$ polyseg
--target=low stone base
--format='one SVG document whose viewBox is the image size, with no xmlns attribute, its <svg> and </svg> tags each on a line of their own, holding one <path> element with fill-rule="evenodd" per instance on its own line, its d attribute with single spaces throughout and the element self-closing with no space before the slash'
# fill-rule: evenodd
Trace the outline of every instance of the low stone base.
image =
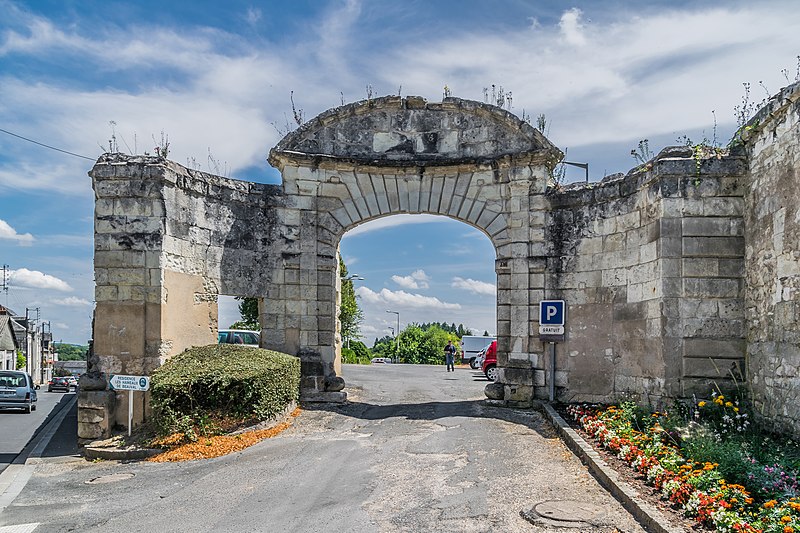
<svg viewBox="0 0 800 533">
<path fill-rule="evenodd" d="M 347 392 L 322 392 L 314 390 L 305 390 L 301 389 L 300 394 L 300 402 L 319 403 L 344 403 L 347 399 Z"/>
<path fill-rule="evenodd" d="M 110 390 L 90 391 L 78 390 L 78 438 L 92 440 L 110 438 L 112 431 L 112 416 L 115 405 L 115 392 Z"/>
<path fill-rule="evenodd" d="M 506 407 L 506 401 L 504 400 L 490 399 L 486 399 L 485 401 L 486 405 L 501 407 Z"/>
</svg>

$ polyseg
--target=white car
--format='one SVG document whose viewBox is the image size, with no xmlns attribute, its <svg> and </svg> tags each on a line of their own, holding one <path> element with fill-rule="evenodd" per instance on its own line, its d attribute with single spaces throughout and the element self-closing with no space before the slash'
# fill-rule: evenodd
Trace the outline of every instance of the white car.
<svg viewBox="0 0 800 533">
<path fill-rule="evenodd" d="M 243 346 L 258 347 L 260 346 L 260 331 L 227 329 L 218 331 L 218 344 L 235 344 Z"/>
<path fill-rule="evenodd" d="M 392 363 L 391 358 L 383 357 L 376 357 L 371 359 L 371 363 L 374 364 L 390 364 Z"/>
<path fill-rule="evenodd" d="M 485 358 L 485 353 L 489 346 L 488 345 L 478 352 L 474 360 L 470 363 L 471 369 L 481 369 Z"/>
</svg>

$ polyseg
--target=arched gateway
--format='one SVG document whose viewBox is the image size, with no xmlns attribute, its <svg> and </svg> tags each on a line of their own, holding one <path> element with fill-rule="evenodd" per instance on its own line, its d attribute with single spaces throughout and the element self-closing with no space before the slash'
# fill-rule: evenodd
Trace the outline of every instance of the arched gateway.
<svg viewBox="0 0 800 533">
<path fill-rule="evenodd" d="M 261 298 L 262 347 L 300 356 L 302 363 L 301 399 L 339 401 L 346 397 L 340 375 L 340 339 L 337 332 L 338 245 L 345 232 L 365 222 L 393 214 L 425 213 L 449 216 L 480 229 L 490 238 L 496 251 L 498 360 L 500 375 L 495 394 L 512 405 L 530 405 L 534 392 L 532 357 L 542 346 L 532 334 L 532 325 L 544 285 L 544 234 L 547 176 L 563 155 L 537 130 L 501 108 L 450 97 L 439 103 L 428 103 L 420 97 L 387 97 L 350 104 L 324 113 L 285 137 L 271 152 L 268 161 L 282 172 L 283 185 L 264 185 L 223 178 L 188 169 L 162 158 L 105 154 L 91 171 L 96 195 L 95 273 L 97 282 L 94 333 L 95 372 L 146 374 L 186 347 L 215 342 L 217 294 L 226 294 Z M 126 395 L 114 400 L 107 391 L 95 391 L 83 399 L 80 437 L 91 438 L 106 433 L 113 422 L 126 420 Z M 137 422 L 146 416 L 146 404 L 135 406 Z"/>
</svg>

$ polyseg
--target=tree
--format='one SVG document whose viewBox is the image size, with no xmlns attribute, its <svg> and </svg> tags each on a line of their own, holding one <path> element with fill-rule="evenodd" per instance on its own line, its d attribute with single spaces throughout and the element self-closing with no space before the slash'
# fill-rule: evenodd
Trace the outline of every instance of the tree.
<svg viewBox="0 0 800 533">
<path fill-rule="evenodd" d="M 88 352 L 88 345 L 81 345 L 62 343 L 54 343 L 55 350 L 58 354 L 58 359 L 61 361 L 74 361 L 85 360 Z"/>
<path fill-rule="evenodd" d="M 21 351 L 17 351 L 16 369 L 19 370 L 24 370 L 26 367 L 27 360 L 25 356 L 23 355 Z"/>
<path fill-rule="evenodd" d="M 416 324 L 411 324 L 399 335 L 399 357 L 401 362 L 412 364 L 444 364 L 444 348 L 449 340 L 457 344 L 459 339 L 456 333 L 448 330 L 457 328 L 443 324 L 445 328 L 438 325 L 432 325 L 424 328 Z"/>
<path fill-rule="evenodd" d="M 237 305 L 242 319 L 230 325 L 230 329 L 256 330 L 260 329 L 259 321 L 258 298 L 242 297 L 237 297 L 235 298 L 241 302 Z"/>
<path fill-rule="evenodd" d="M 349 341 L 360 338 L 360 324 L 363 320 L 363 312 L 358 305 L 352 279 L 348 279 L 348 273 L 346 265 L 339 255 L 339 262 L 341 282 L 341 299 L 339 317 L 341 330 L 340 331 L 342 338 L 349 342 Z"/>
</svg>

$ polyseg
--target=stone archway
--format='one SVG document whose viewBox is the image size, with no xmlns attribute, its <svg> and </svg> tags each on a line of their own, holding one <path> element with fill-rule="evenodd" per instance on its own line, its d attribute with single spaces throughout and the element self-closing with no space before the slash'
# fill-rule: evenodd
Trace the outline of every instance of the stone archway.
<svg viewBox="0 0 800 533">
<path fill-rule="evenodd" d="M 506 111 L 485 104 L 454 98 L 431 104 L 418 97 L 388 97 L 351 104 L 325 112 L 285 137 L 270 153 L 269 162 L 283 173 L 282 185 L 264 185 L 223 178 L 192 170 L 158 157 L 105 154 L 90 171 L 96 196 L 95 274 L 97 307 L 94 328 L 95 373 L 147 374 L 184 348 L 215 342 L 217 294 L 231 294 L 261 298 L 262 347 L 300 356 L 302 364 L 302 400 L 340 401 L 346 398 L 340 373 L 340 340 L 337 336 L 338 245 L 346 231 L 375 218 L 403 213 L 426 213 L 449 216 L 478 228 L 490 238 L 496 251 L 498 359 L 500 378 L 490 394 L 508 405 L 529 406 L 534 396 L 534 367 L 538 368 L 541 346 L 533 330 L 537 303 L 544 297 L 546 199 L 544 194 L 550 169 L 563 155 L 540 132 Z M 114 423 L 126 420 L 127 397 L 100 390 L 86 393 L 81 408 L 80 437 L 91 438 L 105 434 Z M 133 408 L 136 422 L 146 417 L 147 399 Z"/>
<path fill-rule="evenodd" d="M 284 192 L 314 199 L 300 229 L 304 243 L 315 237 L 316 248 L 308 247 L 276 272 L 277 279 L 312 279 L 321 272 L 336 272 L 338 243 L 346 231 L 376 218 L 401 213 L 443 215 L 470 224 L 488 235 L 496 251 L 498 332 L 501 374 L 494 396 L 515 405 L 529 405 L 533 397 L 533 340 L 531 329 L 534 307 L 543 296 L 544 280 L 544 222 L 548 204 L 543 198 L 549 172 L 562 155 L 540 132 L 513 115 L 495 107 L 450 97 L 439 103 L 428 103 L 420 98 L 387 97 L 344 106 L 320 115 L 283 139 L 271 152 L 269 162 L 282 172 Z M 335 333 L 335 316 L 319 315 L 318 331 L 298 332 L 320 339 L 316 348 L 302 342 L 299 353 L 304 363 L 304 397 L 333 400 L 341 381 L 332 377 L 340 375 L 340 341 L 328 342 Z M 290 299 L 270 302 L 262 317 L 265 339 L 282 332 L 270 330 L 269 325 L 292 316 L 288 309 L 297 303 Z M 336 310 L 335 292 L 327 290 L 329 274 L 317 289 L 318 298 L 305 302 L 308 309 Z"/>
</svg>

